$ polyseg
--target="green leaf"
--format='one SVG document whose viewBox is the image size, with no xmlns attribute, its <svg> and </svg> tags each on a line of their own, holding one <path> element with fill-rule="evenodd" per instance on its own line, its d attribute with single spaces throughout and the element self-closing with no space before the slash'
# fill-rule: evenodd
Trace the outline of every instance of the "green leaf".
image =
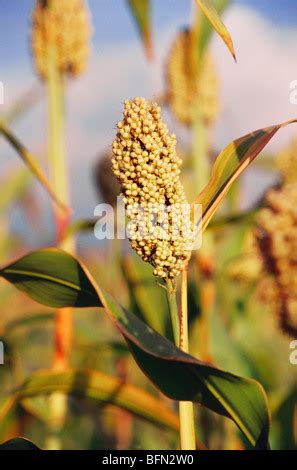
<svg viewBox="0 0 297 470">
<path fill-rule="evenodd" d="M 40 450 L 36 445 L 27 439 L 18 437 L 19 438 L 15 438 L 11 439 L 0 445 L 0 450 L 9 450 L 13 451 L 18 450 Z"/>
<path fill-rule="evenodd" d="M 295 429 L 296 429 L 295 419 L 296 408 L 297 386 L 295 385 L 288 395 L 283 400 L 276 412 L 274 418 L 273 422 L 275 427 L 277 431 L 277 444 L 276 448 L 283 450 L 297 450 L 297 445 Z"/>
<path fill-rule="evenodd" d="M 80 219 L 70 224 L 67 230 L 66 237 L 71 236 L 78 233 L 87 233 L 93 231 L 98 219 Z"/>
<path fill-rule="evenodd" d="M 236 62 L 236 57 L 232 39 L 229 32 L 224 24 L 220 18 L 218 12 L 210 0 L 196 0 L 196 4 L 197 3 L 212 25 L 213 27 L 222 38 L 233 57 Z"/>
<path fill-rule="evenodd" d="M 44 371 L 36 373 L 27 379 L 24 383 L 12 396 L 15 403 L 37 396 L 50 394 L 54 392 L 61 392 L 75 396 L 91 399 L 101 404 L 108 403 L 123 408 L 140 417 L 158 426 L 164 427 L 177 432 L 179 429 L 179 421 L 177 415 L 160 400 L 142 389 L 130 384 L 124 383 L 119 379 L 98 371 L 88 370 L 71 370 L 58 373 L 51 371 Z M 7 403 L 5 410 L 0 409 L 0 415 L 2 420 L 8 410 Z M 46 415 L 44 410 L 41 412 Z"/>
<path fill-rule="evenodd" d="M 218 156 L 213 167 L 210 180 L 205 189 L 200 193 L 195 202 L 197 204 L 202 204 L 202 229 L 205 229 L 210 221 L 221 201 L 228 191 L 232 184 L 260 153 L 276 133 L 280 129 L 292 123 L 297 123 L 297 118 L 284 123 L 257 130 L 242 137 L 230 143 Z"/>
<path fill-rule="evenodd" d="M 97 306 L 103 305 L 111 319 L 118 328 L 126 340 L 137 363 L 156 386 L 166 395 L 175 400 L 184 401 L 193 401 L 209 408 L 214 411 L 232 419 L 245 435 L 252 445 L 263 448 L 268 447 L 269 415 L 267 405 L 266 396 L 260 384 L 253 380 L 245 379 L 213 367 L 181 351 L 171 342 L 153 330 L 134 315 L 122 307 L 108 294 L 97 286 L 85 268 L 69 255 L 57 249 L 49 249 L 36 252 L 21 259 L 12 266 L 23 266 L 23 260 L 26 260 L 26 269 L 21 272 L 21 283 L 16 282 L 16 287 L 20 287 L 32 296 L 52 305 L 54 297 L 58 294 L 60 307 L 69 307 L 77 305 L 77 296 L 79 291 L 80 305 L 86 295 L 86 303 L 96 304 L 93 292 L 97 292 Z M 12 282 L 16 279 L 6 276 L 14 269 L 9 266 L 0 271 L 1 275 Z M 38 268 L 34 289 L 28 287 L 32 281 L 31 276 L 31 271 L 36 272 Z M 61 273 L 67 276 L 67 282 L 61 282 Z M 54 278 L 54 271 L 57 267 L 59 272 L 59 278 Z M 39 281 L 41 283 L 42 293 L 37 294 Z M 51 267 L 51 279 L 48 280 L 49 267 Z M 30 280 L 26 283 L 26 272 Z M 33 270 L 29 264 L 33 262 Z"/>
<path fill-rule="evenodd" d="M 30 178 L 27 171 L 23 168 L 19 169 L 13 168 L 14 169 L 8 173 L 10 174 L 5 174 L 1 180 L 1 186 L 0 209 L 0 213 L 7 209 L 9 205 L 13 204 L 16 201 L 22 197 L 28 188 L 28 183 L 30 182 Z"/>
<path fill-rule="evenodd" d="M 40 183 L 44 188 L 52 199 L 62 210 L 66 212 L 70 212 L 70 210 L 58 197 L 55 193 L 51 185 L 43 171 L 39 165 L 37 160 L 25 147 L 12 132 L 6 125 L 3 121 L 0 120 L 0 134 L 2 134 L 12 146 L 16 151 L 30 171 Z"/>
<path fill-rule="evenodd" d="M 197 39 L 197 50 L 198 58 L 201 58 L 208 45 L 211 38 L 214 30 L 211 24 L 205 15 L 198 12 L 196 25 Z M 230 4 L 232 0 L 213 0 L 213 4 L 219 15 L 221 15 L 224 11 Z"/>
<path fill-rule="evenodd" d="M 135 360 L 144 372 L 160 390 L 170 398 L 180 401 L 194 401 L 220 414 L 233 419 L 252 445 L 260 447 L 267 447 L 269 420 L 266 397 L 262 387 L 256 381 L 242 378 L 224 371 L 217 369 L 182 352 L 172 343 L 154 331 L 139 319 L 122 307 L 105 292 L 100 291 L 102 301 L 109 315 L 115 320 L 118 327 L 128 343 Z"/>
<path fill-rule="evenodd" d="M 8 281 L 12 283 L 20 290 L 25 292 L 32 298 L 41 304 L 56 308 L 60 308 L 65 306 L 82 307 L 88 307 L 101 306 L 98 296 L 94 287 L 87 277 L 84 270 L 78 261 L 66 253 L 55 249 L 43 249 L 29 254 L 18 260 L 0 271 L 0 275 Z"/>
<path fill-rule="evenodd" d="M 152 274 L 152 267 L 146 263 L 143 263 L 141 259 L 133 254 L 124 258 L 122 263 L 123 273 L 128 284 L 131 300 L 131 305 L 136 307 L 143 319 L 158 332 L 163 333 L 165 329 L 165 311 L 167 317 L 167 307 L 166 294 L 164 289 L 160 289 L 155 278 Z"/>
<path fill-rule="evenodd" d="M 134 17 L 142 39 L 147 57 L 151 61 L 153 53 L 152 48 L 151 28 L 150 9 L 150 0 L 128 0 L 128 4 Z"/>
</svg>

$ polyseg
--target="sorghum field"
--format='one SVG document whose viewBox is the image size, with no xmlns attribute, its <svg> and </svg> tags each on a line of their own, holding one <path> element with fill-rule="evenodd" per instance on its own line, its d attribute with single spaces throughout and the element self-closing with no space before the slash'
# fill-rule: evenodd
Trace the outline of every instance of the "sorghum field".
<svg viewBox="0 0 297 470">
<path fill-rule="evenodd" d="M 89 0 L 0 0 L 0 313 L 0 449 L 87 450 L 295 450 L 297 439 L 297 156 L 297 5 L 293 0 Z"/>
</svg>

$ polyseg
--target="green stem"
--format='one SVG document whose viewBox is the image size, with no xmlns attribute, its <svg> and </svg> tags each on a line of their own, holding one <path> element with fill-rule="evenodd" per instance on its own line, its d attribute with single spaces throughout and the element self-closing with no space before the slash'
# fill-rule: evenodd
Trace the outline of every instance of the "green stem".
<svg viewBox="0 0 297 470">
<path fill-rule="evenodd" d="M 194 115 L 193 121 L 192 132 L 193 136 L 192 141 L 192 151 L 193 165 L 195 180 L 196 187 L 198 192 L 202 191 L 202 190 L 208 182 L 210 170 L 210 163 L 208 155 L 207 140 L 207 130 L 204 122 L 202 117 L 198 111 Z"/>
<path fill-rule="evenodd" d="M 65 140 L 64 111 L 64 96 L 63 77 L 57 67 L 55 58 L 56 52 L 54 47 L 48 52 L 48 77 L 47 84 L 48 88 L 49 112 L 49 135 L 48 142 L 49 164 L 53 188 L 58 197 L 67 204 L 70 200 L 67 162 L 65 152 Z M 73 236 L 69 236 L 64 240 L 69 224 L 69 214 L 65 214 L 55 208 L 54 207 L 57 230 L 57 240 L 61 248 L 73 253 L 75 249 Z"/>
<path fill-rule="evenodd" d="M 65 153 L 65 144 L 64 137 L 65 133 L 64 124 L 64 111 L 63 78 L 57 66 L 56 55 L 56 51 L 54 47 L 48 51 L 48 69 L 47 87 L 49 106 L 49 131 L 48 142 L 49 164 L 53 188 L 58 197 L 63 201 L 68 203 L 69 199 L 68 176 Z M 71 345 L 72 327 L 72 315 L 70 309 L 61 309 L 56 312 L 55 325 L 55 352 L 53 364 L 53 369 L 61 371 L 67 367 Z M 46 444 L 48 449 L 61 449 L 62 445 L 61 438 L 61 432 L 65 422 L 67 411 L 67 395 L 60 393 L 53 393 L 49 399 L 49 404 L 51 412 L 51 417 L 49 425 L 49 433 Z M 70 236 L 64 239 L 69 223 L 69 216 L 54 207 L 54 213 L 56 226 L 57 240 L 59 246 L 72 253 L 75 251 L 74 238 Z"/>
<path fill-rule="evenodd" d="M 196 450 L 195 434 L 194 415 L 193 403 L 189 401 L 180 401 L 179 404 L 180 428 L 180 432 L 181 450 Z M 187 269 L 184 269 L 182 273 L 181 299 L 180 322 L 180 349 L 188 354 L 189 351 L 188 328 L 188 313 L 187 290 Z"/>
<path fill-rule="evenodd" d="M 171 318 L 171 323 L 173 332 L 173 336 L 174 340 L 176 346 L 179 346 L 180 340 L 180 332 L 179 315 L 176 298 L 176 294 L 174 286 L 172 282 L 168 278 L 167 282 L 167 286 L 166 290 L 170 316 Z"/>
<path fill-rule="evenodd" d="M 183 272 L 182 291 L 182 302 L 180 316 L 178 312 L 175 289 L 171 281 L 167 280 L 167 296 L 175 344 L 183 351 L 188 352 L 188 326 L 187 303 L 187 273 L 185 269 L 185 275 Z M 181 401 L 179 403 L 180 431 L 180 446 L 182 450 L 196 450 L 194 421 L 193 402 Z"/>
<path fill-rule="evenodd" d="M 48 88 L 49 110 L 49 137 L 48 141 L 49 161 L 52 183 L 56 190 L 63 199 L 64 200 L 68 200 L 68 182 L 66 168 L 66 164 L 64 142 L 64 120 L 63 97 L 63 79 L 56 65 L 55 56 L 55 49 L 53 49 L 49 55 L 48 66 L 48 78 L 47 82 Z"/>
</svg>

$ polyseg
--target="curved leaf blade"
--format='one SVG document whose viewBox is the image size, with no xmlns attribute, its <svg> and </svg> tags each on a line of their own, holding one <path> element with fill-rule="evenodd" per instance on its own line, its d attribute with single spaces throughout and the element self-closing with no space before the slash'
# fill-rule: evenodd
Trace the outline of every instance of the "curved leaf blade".
<svg viewBox="0 0 297 470">
<path fill-rule="evenodd" d="M 196 0 L 196 4 L 197 3 L 212 25 L 213 27 L 222 38 L 233 57 L 236 62 L 236 56 L 232 39 L 228 30 L 223 22 L 220 17 L 217 11 L 213 5 L 210 0 Z"/>
<path fill-rule="evenodd" d="M 197 18 L 195 28 L 197 32 L 196 48 L 197 52 L 198 59 L 203 56 L 203 54 L 207 48 L 213 32 L 214 30 L 211 24 L 205 15 L 198 11 Z M 231 0 L 213 0 L 213 4 L 219 15 L 221 15 L 224 11 L 230 4 Z"/>
<path fill-rule="evenodd" d="M 204 230 L 207 226 L 224 196 L 225 196 L 232 184 L 260 153 L 270 141 L 277 131 L 286 126 L 292 123 L 297 123 L 297 118 L 284 123 L 257 130 L 231 142 L 218 156 L 213 167 L 210 180 L 207 186 L 198 196 L 195 202 L 197 204 L 202 204 L 202 229 Z"/>
<path fill-rule="evenodd" d="M 19 450 L 41 450 L 34 443 L 27 439 L 19 437 L 17 437 L 9 440 L 0 445 L 0 450 L 8 450 L 12 451 Z"/>
<path fill-rule="evenodd" d="M 35 177 L 47 192 L 51 198 L 59 208 L 68 213 L 70 212 L 70 208 L 61 201 L 56 194 L 51 185 L 49 181 L 43 171 L 39 165 L 37 160 L 24 146 L 12 132 L 5 124 L 4 122 L 0 120 L 0 134 L 2 134 L 16 151 L 30 171 Z"/>
<path fill-rule="evenodd" d="M 101 299 L 107 311 L 125 338 L 136 361 L 142 370 L 163 393 L 172 399 L 180 401 L 191 401 L 196 402 L 216 412 L 232 419 L 238 426 L 253 446 L 261 448 L 268 448 L 269 416 L 265 393 L 259 383 L 250 379 L 245 379 L 213 367 L 181 351 L 171 342 L 157 333 L 135 316 L 122 307 L 105 292 L 98 288 Z"/>
<path fill-rule="evenodd" d="M 54 249 L 43 249 L 31 253 L 16 261 L 0 271 L 0 275 L 8 281 L 12 283 L 20 290 L 25 292 L 32 298 L 41 304 L 56 308 L 61 308 L 65 306 L 82 307 L 88 307 L 101 306 L 97 293 L 92 284 L 87 277 L 84 270 L 76 259 L 62 251 Z"/>
<path fill-rule="evenodd" d="M 34 269 L 38 258 L 39 281 L 43 270 L 48 276 L 48 265 L 56 268 L 58 259 L 59 273 L 67 271 L 67 285 L 63 284 L 62 289 L 71 291 L 68 296 L 63 290 L 63 295 L 59 297 L 59 307 L 75 306 L 76 299 L 73 295 L 73 285 L 77 283 L 77 288 L 83 297 L 82 285 L 86 287 L 88 303 L 90 298 L 89 293 L 96 293 L 97 300 L 92 296 L 92 305 L 104 306 L 111 319 L 120 331 L 127 342 L 135 359 L 144 372 L 161 391 L 172 399 L 180 401 L 194 401 L 214 411 L 232 419 L 241 430 L 253 446 L 264 448 L 268 446 L 269 417 L 266 396 L 260 384 L 253 380 L 243 378 L 215 368 L 181 351 L 171 342 L 153 330 L 134 315 L 122 307 L 108 294 L 96 285 L 88 271 L 73 258 L 62 251 L 55 249 L 48 249 L 33 253 Z M 57 288 L 52 279 L 43 285 L 43 302 L 52 300 L 61 287 L 60 283 Z M 13 282 L 7 275 L 8 267 L 0 271 L 0 275 Z M 27 271 L 30 272 L 29 260 L 33 257 L 29 254 L 25 258 L 27 262 Z M 32 290 L 21 284 L 22 289 L 32 296 Z M 40 298 L 36 293 L 36 285 L 33 295 Z M 80 276 L 77 275 L 78 265 L 80 269 Z M 22 263 L 22 259 L 13 264 Z M 71 267 L 74 271 L 71 279 Z"/>
</svg>

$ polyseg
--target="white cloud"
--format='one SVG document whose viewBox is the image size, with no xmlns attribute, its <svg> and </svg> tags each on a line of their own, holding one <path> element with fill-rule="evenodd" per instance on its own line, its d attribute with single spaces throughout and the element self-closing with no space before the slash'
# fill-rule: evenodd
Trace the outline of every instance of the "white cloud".
<svg viewBox="0 0 297 470">
<path fill-rule="evenodd" d="M 297 106 L 290 104 L 289 98 L 291 81 L 297 78 L 296 46 L 297 42 L 297 30 L 291 30 L 281 29 L 266 20 L 253 10 L 241 7 L 233 7 L 227 14 L 225 20 L 232 34 L 238 58 L 238 64 L 234 63 L 220 40 L 216 38 L 213 44 L 213 49 L 221 79 L 222 89 L 223 111 L 218 127 L 218 135 L 223 143 L 258 128 L 278 123 L 297 116 Z M 279 148 L 287 141 L 292 133 L 297 133 L 297 128 L 293 124 L 290 129 L 281 131 L 271 143 L 270 148 L 274 150 Z"/>
</svg>

